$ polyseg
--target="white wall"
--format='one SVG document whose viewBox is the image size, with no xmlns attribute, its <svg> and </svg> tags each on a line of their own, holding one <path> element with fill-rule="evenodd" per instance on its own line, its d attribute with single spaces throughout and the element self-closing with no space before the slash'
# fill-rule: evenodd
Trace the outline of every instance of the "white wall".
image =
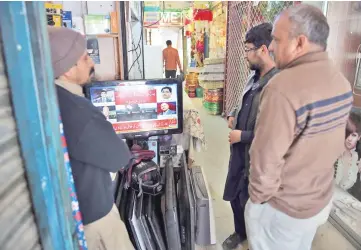
<svg viewBox="0 0 361 250">
<path fill-rule="evenodd" d="M 151 35 L 152 45 L 150 46 L 154 46 L 161 47 L 162 49 L 166 48 L 166 41 L 171 39 L 172 43 L 172 47 L 176 48 L 178 50 L 182 67 L 183 67 L 183 37 L 182 30 L 181 28 L 171 27 L 162 27 L 160 28 L 152 28 L 151 31 Z"/>
<path fill-rule="evenodd" d="M 306 4 L 311 5 L 317 7 L 322 10 L 323 10 L 326 3 L 325 1 L 302 1 L 303 4 Z"/>
<path fill-rule="evenodd" d="M 167 40 L 171 40 L 173 45 L 172 46 L 178 50 L 182 49 L 182 39 L 179 34 L 180 33 L 178 32 L 182 30 L 178 28 L 165 27 L 163 28 L 155 28 L 151 29 L 152 33 L 152 45 L 159 46 L 163 46 L 161 47 L 166 48 L 166 42 Z"/>
<path fill-rule="evenodd" d="M 163 78 L 163 71 L 162 52 L 163 48 L 162 46 L 148 45 L 144 45 L 144 53 L 145 73 L 145 79 L 150 79 Z"/>
</svg>

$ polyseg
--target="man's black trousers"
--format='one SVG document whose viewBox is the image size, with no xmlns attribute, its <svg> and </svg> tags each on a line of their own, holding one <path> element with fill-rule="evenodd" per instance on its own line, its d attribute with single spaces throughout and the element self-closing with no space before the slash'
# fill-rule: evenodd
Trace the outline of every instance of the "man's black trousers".
<svg viewBox="0 0 361 250">
<path fill-rule="evenodd" d="M 248 179 L 244 179 L 244 184 L 242 189 L 239 193 L 234 200 L 230 201 L 233 212 L 234 220 L 235 232 L 238 234 L 242 241 L 246 239 L 247 237 L 246 233 L 245 220 L 244 214 L 245 210 L 245 206 L 249 198 L 248 187 Z"/>
<path fill-rule="evenodd" d="M 178 71 L 174 70 L 165 70 L 165 77 L 168 78 L 176 78 L 176 72 Z"/>
</svg>

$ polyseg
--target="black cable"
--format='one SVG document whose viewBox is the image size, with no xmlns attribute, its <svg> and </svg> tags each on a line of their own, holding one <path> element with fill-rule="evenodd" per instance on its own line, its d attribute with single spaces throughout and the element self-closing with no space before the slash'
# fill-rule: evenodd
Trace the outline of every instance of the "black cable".
<svg viewBox="0 0 361 250">
<path fill-rule="evenodd" d="M 137 56 L 137 57 L 133 62 L 131 66 L 128 71 L 128 75 L 134 66 L 136 62 L 137 64 L 138 62 L 138 69 L 142 76 L 145 73 L 143 72 L 142 72 L 140 68 L 139 61 L 138 61 L 140 57 L 143 53 L 142 49 L 140 48 L 140 44 L 143 39 L 144 28 L 147 28 L 153 26 L 157 24 L 161 21 L 162 18 L 160 17 L 161 18 L 157 21 L 149 25 L 145 26 L 141 24 L 141 35 L 138 42 L 137 46 L 134 49 L 134 44 L 132 41 L 133 48 L 129 51 L 127 52 L 135 52 Z M 163 7 L 162 12 L 164 16 L 165 10 L 165 3 L 163 0 Z M 144 7 L 143 5 L 142 12 L 142 23 L 144 20 Z M 137 50 L 140 49 L 141 51 L 139 55 L 138 56 Z M 144 65 L 144 60 L 143 63 Z"/>
<path fill-rule="evenodd" d="M 138 43 L 137 47 L 134 49 L 128 51 L 128 52 L 132 52 L 137 50 L 140 46 L 140 43 Z M 133 42 L 133 44 L 134 44 L 134 43 Z"/>
<path fill-rule="evenodd" d="M 131 66 L 128 72 L 128 75 L 135 64 L 139 59 L 142 54 L 140 53 L 138 57 L 134 60 L 132 65 Z"/>
<path fill-rule="evenodd" d="M 141 68 L 139 60 L 137 60 L 138 70 L 141 76 L 142 79 L 143 77 L 143 75 L 144 73 Z M 144 62 L 144 57 L 143 50 L 141 50 L 141 54 L 143 55 L 143 64 Z M 136 53 L 137 55 L 137 52 Z"/>
<path fill-rule="evenodd" d="M 136 53 L 137 59 L 134 61 L 137 62 L 138 66 L 138 70 L 142 77 L 143 79 L 143 72 L 140 68 L 139 59 L 142 54 L 143 50 L 141 49 L 140 53 L 138 56 L 138 52 L 139 51 L 135 50 L 135 55 Z M 142 37 L 143 33 L 141 33 L 141 40 L 143 40 Z M 133 47 L 136 45 L 134 44 L 136 43 L 132 42 Z M 138 46 L 139 48 L 139 43 Z"/>
<path fill-rule="evenodd" d="M 129 80 L 129 74 L 127 70 L 125 69 L 128 69 L 128 60 L 127 45 L 126 47 L 127 41 L 127 32 L 126 27 L 125 8 L 125 3 L 122 1 L 120 1 L 119 8 L 120 17 L 121 27 L 125 27 L 121 29 L 121 33 L 122 51 L 123 66 L 124 76 L 124 80 Z"/>
<path fill-rule="evenodd" d="M 138 44 L 136 48 L 131 50 L 131 52 L 134 51 L 135 51 L 135 52 L 137 56 L 137 57 L 133 62 L 131 66 L 128 71 L 128 75 L 130 73 L 136 62 L 138 62 L 139 59 L 142 54 L 141 52 L 138 56 L 137 51 L 137 49 L 140 48 L 140 42 L 142 41 L 143 35 L 144 31 L 143 33 L 143 28 L 142 28 Z M 144 8 L 142 11 L 142 17 L 144 14 Z M 132 42 L 133 48 L 134 46 L 134 42 Z M 142 76 L 142 72 L 140 72 L 141 74 Z"/>
<path fill-rule="evenodd" d="M 143 33 L 143 29 L 146 28 L 150 27 L 157 24 L 161 21 L 161 17 L 159 20 L 149 25 L 145 26 L 141 25 L 142 31 Z M 127 52 L 132 52 L 136 50 L 140 47 L 141 37 L 140 38 L 138 42 L 138 44 L 136 48 L 129 51 Z M 142 23 L 144 20 L 144 8 L 143 6 L 142 13 Z M 165 8 L 165 4 L 163 0 L 163 8 L 162 12 L 164 16 Z"/>
<path fill-rule="evenodd" d="M 133 62 L 130 68 L 129 69 L 128 74 L 130 73 L 136 62 L 137 64 L 137 61 L 139 65 L 138 59 L 139 61 L 139 59 L 142 54 L 142 50 L 141 52 L 138 56 L 137 49 L 138 48 L 140 48 L 140 41 L 142 41 L 143 35 L 143 29 L 142 29 L 140 37 L 137 48 L 132 50 L 133 52 L 134 50 L 137 56 L 136 58 Z M 134 41 L 132 44 L 134 48 Z M 142 76 L 142 72 L 140 70 L 140 72 Z M 144 13 L 145 12 L 142 12 L 142 16 Z"/>
<path fill-rule="evenodd" d="M 160 19 L 153 23 L 145 26 L 143 25 L 141 25 L 142 29 L 147 28 L 153 26 L 157 24 L 161 21 L 162 18 L 160 18 Z M 163 7 L 162 12 L 164 16 L 165 10 L 165 4 L 163 0 Z M 142 23 L 144 20 L 144 7 L 143 5 L 142 14 Z M 138 47 L 140 44 L 140 40 L 138 43 Z"/>
</svg>

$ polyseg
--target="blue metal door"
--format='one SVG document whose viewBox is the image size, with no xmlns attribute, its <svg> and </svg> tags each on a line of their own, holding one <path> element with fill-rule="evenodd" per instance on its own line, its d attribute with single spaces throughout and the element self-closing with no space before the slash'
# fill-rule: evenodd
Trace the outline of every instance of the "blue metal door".
<svg viewBox="0 0 361 250">
<path fill-rule="evenodd" d="M 73 221 L 62 148 L 60 140 L 59 119 L 59 114 L 53 79 L 43 2 L 0 2 L 0 71 L 0 202 L 0 249 L 43 249 L 68 250 L 77 248 L 76 238 L 74 233 L 75 227 Z"/>
</svg>

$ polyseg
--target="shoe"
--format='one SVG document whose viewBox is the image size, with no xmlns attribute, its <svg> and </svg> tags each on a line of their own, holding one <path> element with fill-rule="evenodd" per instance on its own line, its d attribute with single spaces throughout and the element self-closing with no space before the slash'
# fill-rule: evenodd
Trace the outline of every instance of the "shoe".
<svg viewBox="0 0 361 250">
<path fill-rule="evenodd" d="M 240 237 L 235 231 L 234 233 L 229 236 L 222 244 L 223 250 L 231 250 L 235 249 L 241 244 L 243 240 Z"/>
</svg>

